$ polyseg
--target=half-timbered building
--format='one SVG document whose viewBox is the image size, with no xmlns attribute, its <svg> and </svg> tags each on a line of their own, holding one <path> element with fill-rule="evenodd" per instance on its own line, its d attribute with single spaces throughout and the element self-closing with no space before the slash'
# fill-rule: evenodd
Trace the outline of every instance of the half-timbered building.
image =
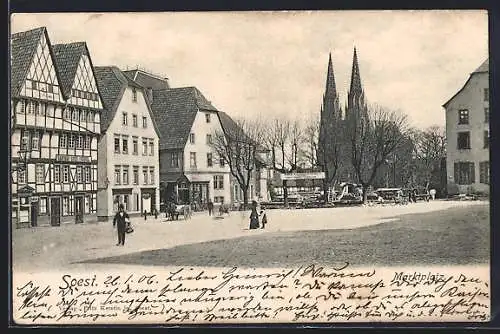
<svg viewBox="0 0 500 334">
<path fill-rule="evenodd" d="M 97 186 L 97 147 L 100 130 L 100 115 L 102 108 L 102 102 L 98 89 L 88 48 L 84 42 L 67 44 L 51 45 L 46 28 L 43 27 L 11 35 L 11 72 L 12 132 L 11 137 L 12 183 L 11 190 L 13 223 L 19 227 L 24 226 L 50 225 L 57 226 L 64 222 L 81 223 L 87 220 L 95 219 Z"/>
</svg>

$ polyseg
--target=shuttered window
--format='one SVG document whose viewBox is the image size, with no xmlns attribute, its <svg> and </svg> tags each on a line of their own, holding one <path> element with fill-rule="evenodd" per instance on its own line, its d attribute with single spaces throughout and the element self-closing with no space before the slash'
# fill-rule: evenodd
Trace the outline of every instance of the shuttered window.
<svg viewBox="0 0 500 334">
<path fill-rule="evenodd" d="M 469 185 L 473 183 L 475 183 L 475 167 L 473 162 L 457 162 L 455 163 L 454 164 L 454 175 L 455 183 L 456 183 L 460 185 Z"/>
<path fill-rule="evenodd" d="M 490 179 L 489 170 L 489 162 L 487 161 L 482 161 L 484 162 L 480 162 L 479 167 L 480 165 L 480 183 L 485 184 L 489 184 L 489 177 Z"/>
</svg>

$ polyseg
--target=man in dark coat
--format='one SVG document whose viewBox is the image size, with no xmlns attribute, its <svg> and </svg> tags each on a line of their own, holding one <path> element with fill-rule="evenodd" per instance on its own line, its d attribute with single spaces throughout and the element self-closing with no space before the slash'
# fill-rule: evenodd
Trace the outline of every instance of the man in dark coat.
<svg viewBox="0 0 500 334">
<path fill-rule="evenodd" d="M 209 216 L 213 216 L 212 215 L 214 207 L 214 204 L 211 200 L 210 202 L 209 200 L 208 205 Z"/>
<path fill-rule="evenodd" d="M 129 221 L 129 215 L 124 211 L 124 207 L 122 203 L 119 206 L 119 210 L 116 214 L 113 220 L 113 227 L 117 225 L 118 237 L 118 241 L 117 246 L 121 245 L 123 246 L 125 242 L 125 238 L 127 222 Z"/>
</svg>

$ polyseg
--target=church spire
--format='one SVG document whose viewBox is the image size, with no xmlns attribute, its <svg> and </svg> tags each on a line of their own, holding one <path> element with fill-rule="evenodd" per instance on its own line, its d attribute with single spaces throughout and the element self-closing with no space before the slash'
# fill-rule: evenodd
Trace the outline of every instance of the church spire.
<svg viewBox="0 0 500 334">
<path fill-rule="evenodd" d="M 326 85 L 326 90 L 325 94 L 327 95 L 331 94 L 336 95 L 336 87 L 334 73 L 331 53 L 330 52 L 329 57 Z"/>
<path fill-rule="evenodd" d="M 348 94 L 348 100 L 346 114 L 346 118 L 355 117 L 367 117 L 367 113 L 364 92 L 362 86 L 357 53 L 356 47 L 354 47 L 353 62 L 352 66 L 351 81 L 350 88 Z"/>
<path fill-rule="evenodd" d="M 337 93 L 334 73 L 331 53 L 329 53 L 329 58 L 328 63 L 326 83 L 325 91 L 323 97 L 323 112 L 327 118 L 335 118 L 339 117 L 339 104 L 338 102 L 339 98 Z M 331 121 L 326 119 L 327 123 L 331 123 Z"/>
<path fill-rule="evenodd" d="M 351 79 L 350 92 L 353 93 L 355 92 L 360 93 L 362 92 L 361 78 L 360 75 L 358 60 L 356 47 L 354 47 L 354 51 L 352 69 Z"/>
</svg>

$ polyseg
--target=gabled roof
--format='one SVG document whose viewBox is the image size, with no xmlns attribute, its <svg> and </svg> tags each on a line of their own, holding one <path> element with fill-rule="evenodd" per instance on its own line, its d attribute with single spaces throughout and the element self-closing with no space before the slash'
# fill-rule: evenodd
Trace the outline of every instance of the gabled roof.
<svg viewBox="0 0 500 334">
<path fill-rule="evenodd" d="M 43 34 L 45 34 L 45 38 L 52 57 L 54 60 L 54 54 L 47 31 L 45 27 L 41 27 L 30 30 L 17 33 L 11 35 L 11 94 L 15 96 L 19 95 L 22 86 L 25 80 L 37 49 L 37 47 Z M 56 66 L 56 64 L 54 64 L 58 80 L 60 83 L 60 76 Z"/>
<path fill-rule="evenodd" d="M 441 106 L 445 108 L 446 108 L 451 101 L 459 94 L 462 92 L 469 82 L 470 81 L 474 74 L 489 73 L 489 58 L 487 58 L 476 70 L 472 72 L 467 80 L 461 89 L 456 93 L 446 102 Z"/>
<path fill-rule="evenodd" d="M 153 90 L 153 100 L 151 106 L 161 133 L 160 149 L 183 149 L 187 141 L 198 110 L 218 111 L 203 95 L 196 87 L 184 87 L 161 90 Z"/>
<path fill-rule="evenodd" d="M 149 111 L 155 131 L 160 137 L 160 133 L 148 99 L 146 97 L 146 93 L 145 89 L 125 76 L 120 69 L 115 66 L 99 66 L 94 68 L 96 80 L 103 100 L 104 108 L 103 112 L 101 114 L 101 131 L 105 132 L 113 120 L 124 93 L 127 87 L 133 87 L 140 90 L 145 95 L 145 101 Z"/>
<path fill-rule="evenodd" d="M 132 70 L 122 71 L 128 77 L 144 87 L 153 89 L 157 90 L 158 89 L 171 89 L 168 82 L 168 78 L 163 78 L 157 75 L 143 71 L 143 70 L 136 69 Z"/>
<path fill-rule="evenodd" d="M 60 86 L 65 96 L 70 96 L 80 59 L 82 55 L 88 55 L 85 42 L 73 42 L 75 43 L 61 44 L 57 44 L 53 46 L 56 66 L 61 78 Z"/>
<path fill-rule="evenodd" d="M 239 125 L 228 115 L 224 112 L 220 111 L 219 112 L 218 114 L 221 125 L 226 136 L 231 137 L 238 137 L 243 131 Z"/>
<path fill-rule="evenodd" d="M 239 125 L 228 115 L 225 112 L 219 111 L 218 114 L 221 125 L 226 136 L 231 137 L 237 137 L 244 133 L 244 129 Z M 258 143 L 254 141 L 254 140 L 247 136 L 247 140 L 254 142 L 258 151 L 261 152 L 267 152 L 268 150 Z"/>
<path fill-rule="evenodd" d="M 55 67 L 61 78 L 59 82 L 64 95 L 68 98 L 71 96 L 71 92 L 80 60 L 83 55 L 87 56 L 96 81 L 98 93 L 102 101 L 103 99 L 97 80 L 94 66 L 86 42 L 73 42 L 75 43 L 57 44 L 53 46 L 54 53 Z"/>
</svg>

